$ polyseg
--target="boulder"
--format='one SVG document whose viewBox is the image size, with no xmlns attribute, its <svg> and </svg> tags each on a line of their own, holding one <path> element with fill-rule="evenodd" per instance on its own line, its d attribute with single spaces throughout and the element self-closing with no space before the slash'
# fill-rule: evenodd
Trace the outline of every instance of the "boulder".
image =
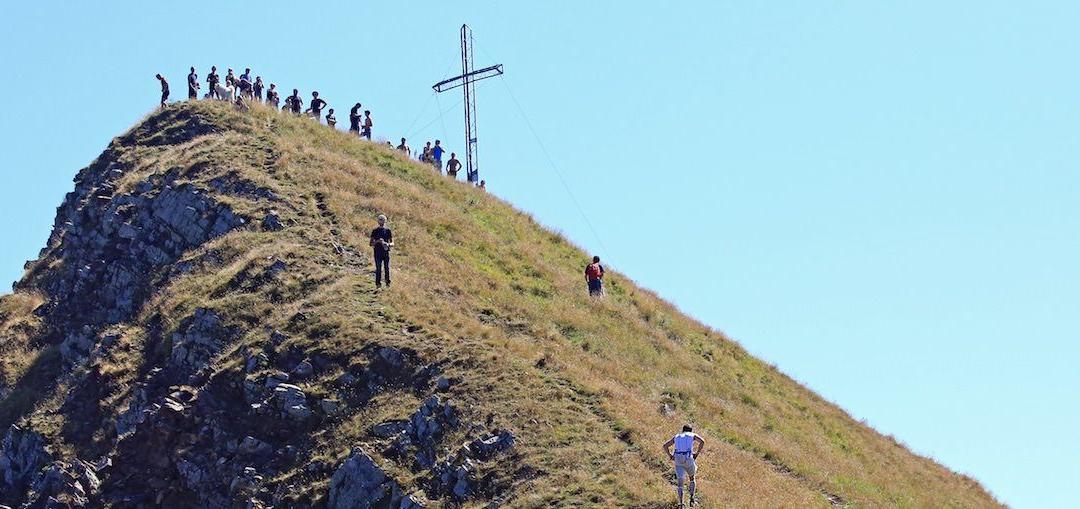
<svg viewBox="0 0 1080 509">
<path fill-rule="evenodd" d="M 507 450 L 513 446 L 515 442 L 515 437 L 511 432 L 504 430 L 498 430 L 488 437 L 478 438 L 470 443 L 468 447 L 473 456 L 481 460 L 485 460 L 489 459 L 500 452 Z"/>
<path fill-rule="evenodd" d="M 347 459 L 340 465 L 331 478 L 327 505 L 327 509 L 367 509 L 378 506 L 391 498 L 393 487 L 393 482 L 389 480 L 384 472 L 369 455 L 359 448 L 355 448 Z"/>
<path fill-rule="evenodd" d="M 393 420 L 373 425 L 370 432 L 375 436 L 381 438 L 390 438 L 398 435 L 410 429 L 410 422 L 403 420 Z"/>
<path fill-rule="evenodd" d="M 451 384 L 449 379 L 445 377 L 441 376 L 436 380 L 436 390 L 443 392 L 449 390 Z"/>
<path fill-rule="evenodd" d="M 284 409 L 294 406 L 306 404 L 306 396 L 302 389 L 296 385 L 285 383 L 280 383 L 273 388 L 273 393 L 271 399 L 272 403 L 279 408 Z"/>
<path fill-rule="evenodd" d="M 290 375 L 299 379 L 305 378 L 311 376 L 314 372 L 314 367 L 310 361 L 306 359 L 297 364 Z"/>
<path fill-rule="evenodd" d="M 267 231 L 279 231 L 285 228 L 283 224 L 282 224 L 276 211 L 271 211 L 264 216 L 262 223 L 263 229 Z"/>
<path fill-rule="evenodd" d="M 327 416 L 333 417 L 333 416 L 337 415 L 340 410 L 340 404 L 338 401 L 330 399 L 323 399 L 319 402 L 321 411 Z"/>
<path fill-rule="evenodd" d="M 249 435 L 242 439 L 237 446 L 237 452 L 249 456 L 268 456 L 274 451 L 271 445 Z"/>
</svg>

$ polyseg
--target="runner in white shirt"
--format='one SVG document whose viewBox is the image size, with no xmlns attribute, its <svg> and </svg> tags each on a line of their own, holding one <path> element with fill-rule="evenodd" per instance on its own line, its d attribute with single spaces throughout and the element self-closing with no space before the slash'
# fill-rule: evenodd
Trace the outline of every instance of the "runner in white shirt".
<svg viewBox="0 0 1080 509">
<path fill-rule="evenodd" d="M 694 433 L 691 426 L 688 424 L 683 426 L 682 431 L 666 442 L 663 446 L 663 450 L 674 462 L 678 484 L 677 490 L 680 508 L 683 508 L 683 485 L 685 478 L 689 475 L 689 496 L 690 508 L 694 505 L 696 465 L 696 458 L 700 455 L 706 443 L 701 437 Z M 699 446 L 694 450 L 695 442 Z M 674 452 L 670 449 L 674 446 Z"/>
</svg>

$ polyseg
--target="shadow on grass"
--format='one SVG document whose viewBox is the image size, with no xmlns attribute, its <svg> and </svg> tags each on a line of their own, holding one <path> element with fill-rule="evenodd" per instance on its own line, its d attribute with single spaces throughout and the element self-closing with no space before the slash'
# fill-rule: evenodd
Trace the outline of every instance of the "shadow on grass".
<svg viewBox="0 0 1080 509">
<path fill-rule="evenodd" d="M 30 366 L 12 389 L 10 394 L 0 402 L 0 429 L 5 430 L 20 419 L 32 412 L 39 402 L 55 387 L 61 366 L 61 360 L 58 347 L 50 346 L 40 351 Z"/>
</svg>

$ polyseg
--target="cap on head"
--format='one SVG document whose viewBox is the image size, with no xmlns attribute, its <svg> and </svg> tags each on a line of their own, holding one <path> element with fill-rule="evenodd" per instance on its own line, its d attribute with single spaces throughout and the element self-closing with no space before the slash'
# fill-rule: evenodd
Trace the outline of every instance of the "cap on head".
<svg viewBox="0 0 1080 509">
<path fill-rule="evenodd" d="M 683 424 L 682 431 L 685 432 L 692 432 L 693 430 L 692 426 L 689 424 L 685 424 L 684 426 Z"/>
</svg>

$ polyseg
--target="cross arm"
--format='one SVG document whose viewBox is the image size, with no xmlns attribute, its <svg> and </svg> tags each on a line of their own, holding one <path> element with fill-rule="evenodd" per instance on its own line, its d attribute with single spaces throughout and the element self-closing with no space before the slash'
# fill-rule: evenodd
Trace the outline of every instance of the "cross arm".
<svg viewBox="0 0 1080 509">
<path fill-rule="evenodd" d="M 447 79 L 433 85 L 433 89 L 437 92 L 442 92 L 462 86 L 469 82 L 473 82 L 503 74 L 503 67 L 501 63 L 496 65 L 473 71 L 462 75 Z"/>
</svg>

